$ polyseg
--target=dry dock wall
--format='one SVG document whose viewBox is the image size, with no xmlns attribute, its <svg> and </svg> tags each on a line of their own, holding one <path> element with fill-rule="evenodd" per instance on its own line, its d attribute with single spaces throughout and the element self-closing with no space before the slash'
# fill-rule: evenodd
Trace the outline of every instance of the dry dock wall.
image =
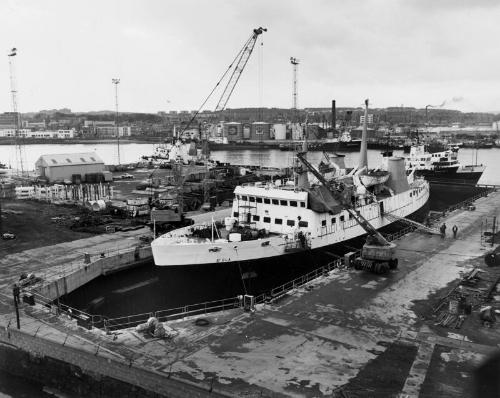
<svg viewBox="0 0 500 398">
<path fill-rule="evenodd" d="M 34 336 L 21 330 L 6 328 L 0 328 L 0 367 L 11 373 L 40 382 L 49 387 L 87 397 L 117 397 L 136 396 L 157 398 L 162 397 L 216 397 L 225 396 L 211 390 L 209 385 L 198 385 L 185 381 L 180 381 L 173 377 L 153 371 L 147 371 L 136 366 L 128 360 L 110 358 L 111 354 L 105 352 L 101 354 L 96 346 L 83 347 L 80 343 L 77 348 L 72 346 L 72 341 L 64 339 L 64 334 L 53 336 L 53 340 Z"/>
<path fill-rule="evenodd" d="M 54 300 L 75 290 L 101 275 L 104 275 L 122 270 L 152 259 L 152 251 L 150 246 L 146 247 L 138 247 L 129 251 L 106 257 L 100 258 L 85 265 L 83 257 L 81 266 L 75 267 L 67 273 L 63 274 L 55 280 L 45 283 L 40 287 L 36 289 L 39 294 L 50 300 Z"/>
</svg>

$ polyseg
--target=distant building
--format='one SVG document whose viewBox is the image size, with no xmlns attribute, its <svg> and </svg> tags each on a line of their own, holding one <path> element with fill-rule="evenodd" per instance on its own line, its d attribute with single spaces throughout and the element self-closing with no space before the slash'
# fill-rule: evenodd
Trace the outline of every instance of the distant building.
<svg viewBox="0 0 500 398">
<path fill-rule="evenodd" d="M 46 139 L 50 138 L 54 138 L 54 132 L 52 131 L 45 131 L 41 130 L 39 131 L 28 131 L 27 133 L 23 134 L 24 137 L 29 138 L 42 138 Z"/>
<path fill-rule="evenodd" d="M 0 129 L 14 129 L 19 126 L 17 124 L 18 118 L 18 114 L 13 112 L 4 112 L 6 113 L 0 114 Z"/>
<path fill-rule="evenodd" d="M 115 122 L 113 121 L 99 121 L 85 120 L 84 123 L 84 127 L 89 127 L 108 126 L 115 126 Z"/>
<path fill-rule="evenodd" d="M 24 120 L 22 123 L 22 127 L 25 128 L 44 129 L 46 128 L 46 123 L 45 121 L 39 122 L 31 122 Z"/>
<path fill-rule="evenodd" d="M 113 126 L 99 126 L 95 127 L 95 132 L 98 137 L 116 137 L 117 135 L 121 137 L 127 136 L 131 136 L 131 127 L 129 126 L 121 126 L 117 127 Z"/>
<path fill-rule="evenodd" d="M 62 130 L 46 131 L 44 130 L 32 131 L 28 129 L 21 129 L 17 131 L 19 137 L 28 138 L 56 138 L 65 139 L 74 138 L 75 134 L 75 129 Z M 6 136 L 11 137 L 15 136 L 15 128 L 10 130 L 0 130 L 0 136 Z M 1 131 L 8 131 L 8 135 L 2 135 Z"/>
<path fill-rule="evenodd" d="M 94 152 L 88 153 L 56 154 L 43 155 L 36 161 L 35 166 L 39 176 L 47 178 L 49 182 L 57 182 L 70 181 L 74 182 L 87 181 L 96 182 L 95 175 L 97 174 L 102 176 L 104 170 L 104 163 L 100 157 Z"/>
<path fill-rule="evenodd" d="M 11 128 L 1 128 L 0 126 L 0 137 L 16 137 L 16 131 L 15 127 Z M 20 129 L 17 136 L 25 137 L 27 134 L 31 133 L 31 130 L 25 129 Z"/>
<path fill-rule="evenodd" d="M 74 138 L 75 134 L 75 129 L 61 129 L 56 131 L 55 131 L 53 136 L 56 138 L 66 139 L 70 138 Z"/>
</svg>

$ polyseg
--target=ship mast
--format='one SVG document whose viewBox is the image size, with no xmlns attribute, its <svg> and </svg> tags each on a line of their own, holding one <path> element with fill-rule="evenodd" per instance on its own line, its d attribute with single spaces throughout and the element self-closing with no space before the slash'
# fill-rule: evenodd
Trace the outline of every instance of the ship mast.
<svg viewBox="0 0 500 398">
<path fill-rule="evenodd" d="M 367 169 L 368 168 L 367 153 L 367 126 L 368 112 L 368 108 L 369 100 L 367 99 L 366 98 L 365 103 L 364 119 L 363 126 L 362 139 L 360 153 L 360 158 L 359 162 L 358 169 L 366 168 Z"/>
</svg>

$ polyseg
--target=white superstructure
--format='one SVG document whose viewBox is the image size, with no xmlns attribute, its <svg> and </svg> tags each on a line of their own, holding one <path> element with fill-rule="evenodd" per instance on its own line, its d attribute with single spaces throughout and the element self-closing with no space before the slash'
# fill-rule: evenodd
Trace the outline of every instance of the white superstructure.
<svg viewBox="0 0 500 398">
<path fill-rule="evenodd" d="M 458 160 L 457 154 L 458 153 L 449 149 L 445 151 L 430 153 L 425 150 L 425 145 L 422 144 L 418 145 L 411 145 L 410 154 L 406 160 L 408 169 L 425 170 L 450 170 L 450 172 L 455 171 L 461 166 Z"/>
<path fill-rule="evenodd" d="M 222 228 L 218 225 L 195 225 L 176 230 L 162 236 L 152 242 L 152 249 L 156 265 L 163 266 L 197 265 L 252 260 L 286 255 L 294 251 L 313 250 L 345 241 L 365 234 L 364 230 L 350 215 L 346 210 L 339 209 L 336 214 L 311 210 L 308 191 L 296 190 L 293 186 L 264 184 L 238 186 L 235 190 L 235 196 L 232 209 L 232 217 L 227 218 Z M 407 191 L 377 199 L 370 196 L 363 199 L 364 203 L 356 208 L 376 229 L 390 224 L 395 218 L 383 216 L 387 214 L 399 217 L 405 217 L 417 211 L 425 205 L 429 196 L 429 185 L 424 179 L 415 179 Z M 243 228 L 242 233 L 232 232 L 236 223 Z M 202 237 L 196 234 L 196 230 L 208 232 L 210 236 Z M 250 240 L 244 240 L 246 233 Z"/>
</svg>

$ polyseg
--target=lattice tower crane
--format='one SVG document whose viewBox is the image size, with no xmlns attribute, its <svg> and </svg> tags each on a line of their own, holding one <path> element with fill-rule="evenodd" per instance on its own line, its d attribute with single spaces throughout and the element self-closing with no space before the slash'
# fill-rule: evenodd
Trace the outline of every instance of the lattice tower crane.
<svg viewBox="0 0 500 398">
<path fill-rule="evenodd" d="M 230 74 L 229 79 L 221 95 L 215 108 L 216 113 L 224 110 L 249 59 L 253 51 L 258 38 L 262 33 L 267 31 L 267 29 L 262 27 L 258 28 L 254 29 L 251 35 L 244 44 L 235 57 L 222 76 L 198 109 L 184 128 L 181 133 L 187 130 L 216 90 L 226 77 L 226 76 Z"/>
<path fill-rule="evenodd" d="M 21 171 L 21 175 L 24 175 L 23 149 L 23 144 L 20 139 L 20 134 L 19 130 L 20 126 L 20 116 L 18 112 L 17 93 L 15 74 L 15 68 L 14 61 L 17 54 L 17 48 L 12 48 L 8 55 L 9 63 L 10 83 L 11 89 L 12 111 L 16 119 L 15 122 L 15 148 L 16 160 L 18 160 Z"/>
<path fill-rule="evenodd" d="M 298 103 L 298 95 L 297 91 L 298 81 L 297 76 L 298 66 L 300 62 L 300 60 L 294 57 L 290 57 L 290 63 L 292 64 L 293 72 L 293 91 L 292 95 L 293 103 L 293 108 L 296 112 L 297 109 Z"/>
</svg>

